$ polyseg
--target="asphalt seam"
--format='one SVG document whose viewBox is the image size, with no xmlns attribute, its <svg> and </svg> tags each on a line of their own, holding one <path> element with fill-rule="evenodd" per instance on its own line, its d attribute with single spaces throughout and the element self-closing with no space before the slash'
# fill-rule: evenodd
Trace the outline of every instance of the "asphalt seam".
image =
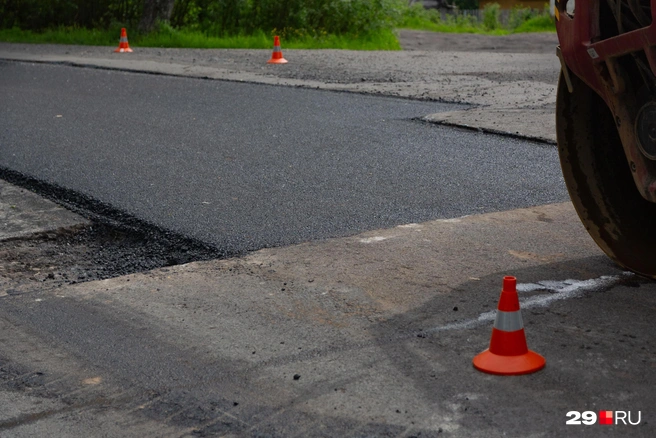
<svg viewBox="0 0 656 438">
<path fill-rule="evenodd" d="M 214 252 L 217 258 L 226 258 L 239 255 L 215 247 L 196 239 L 168 230 L 146 221 L 108 204 L 76 191 L 26 175 L 22 173 L 0 166 L 0 178 L 10 183 L 26 189 L 54 202 L 90 220 L 115 228 L 127 231 L 135 232 L 159 239 L 163 238 L 176 243 L 190 245 L 206 251 Z M 27 238 L 39 238 L 52 233 L 45 232 L 38 235 L 32 235 Z M 27 240 L 24 238 L 16 238 L 12 240 Z"/>
<path fill-rule="evenodd" d="M 499 135 L 510 138 L 528 141 L 555 146 L 557 146 L 557 142 L 552 140 L 541 137 L 519 134 L 490 128 L 478 127 L 446 121 L 429 120 L 424 118 L 418 118 L 417 120 L 427 123 L 461 129 L 469 131 L 486 133 L 487 134 Z"/>
<path fill-rule="evenodd" d="M 336 93 L 355 94 L 367 96 L 375 96 L 412 101 L 425 102 L 433 102 L 463 107 L 463 109 L 486 107 L 483 105 L 476 105 L 460 101 L 451 100 L 440 98 L 428 98 L 414 97 L 399 95 L 394 95 L 382 92 L 359 90 L 318 88 L 314 85 L 295 84 L 273 83 L 262 82 L 253 80 L 238 80 L 226 78 L 214 78 L 209 76 L 180 74 L 149 70 L 105 66 L 69 61 L 33 60 L 16 59 L 0 57 L 0 61 L 18 63 L 34 63 L 50 65 L 62 65 L 70 67 L 124 72 L 129 73 L 146 74 L 159 76 L 216 81 L 220 81 L 238 84 L 247 84 L 263 86 L 279 87 L 298 88 L 322 92 Z M 275 76 L 270 76 L 271 79 L 279 79 L 283 80 L 288 78 L 279 78 Z"/>
<path fill-rule="evenodd" d="M 506 137 L 510 138 L 555 146 L 557 146 L 557 142 L 552 140 L 541 137 L 513 133 L 506 131 L 493 129 L 491 128 L 477 127 L 469 125 L 446 121 L 431 120 L 424 117 L 419 117 L 412 119 L 421 122 L 436 125 L 462 129 L 467 131 L 478 132 Z M 472 108 L 482 108 L 485 106 L 475 106 Z"/>
</svg>

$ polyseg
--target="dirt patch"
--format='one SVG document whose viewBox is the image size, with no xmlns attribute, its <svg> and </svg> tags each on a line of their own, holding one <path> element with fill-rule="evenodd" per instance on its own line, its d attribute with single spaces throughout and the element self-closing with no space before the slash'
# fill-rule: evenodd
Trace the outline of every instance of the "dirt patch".
<svg viewBox="0 0 656 438">
<path fill-rule="evenodd" d="M 136 231 L 124 230 L 99 223 L 95 223 L 83 229 L 44 233 L 28 238 L 0 241 L 0 259 L 5 261 L 0 266 L 0 293 L 19 294 L 32 288 L 47 286 L 52 287 L 110 278 L 193 261 L 213 259 L 222 256 L 219 252 L 197 246 L 190 242 L 168 241 L 161 236 L 155 237 Z"/>
<path fill-rule="evenodd" d="M 5 222 L 19 216 L 23 219 L 24 232 L 0 236 L 0 295 L 20 294 L 35 287 L 54 286 L 104 279 L 199 260 L 206 260 L 225 257 L 226 253 L 193 240 L 139 220 L 123 212 L 72 191 L 46 183 L 10 170 L 0 168 L 0 177 L 23 188 L 0 182 L 3 194 L 10 194 L 0 204 L 0 209 L 11 210 L 6 201 L 15 202 L 15 209 L 19 212 L 0 217 Z M 57 202 L 75 213 L 64 212 L 71 216 L 69 222 L 57 223 L 58 227 L 43 227 L 41 223 L 54 222 L 61 216 L 61 207 L 54 208 L 51 201 Z"/>
</svg>

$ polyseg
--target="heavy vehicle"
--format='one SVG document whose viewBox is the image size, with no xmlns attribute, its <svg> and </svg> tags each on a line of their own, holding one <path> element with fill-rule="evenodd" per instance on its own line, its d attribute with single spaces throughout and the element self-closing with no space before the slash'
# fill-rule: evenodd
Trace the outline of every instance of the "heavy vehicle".
<svg viewBox="0 0 656 438">
<path fill-rule="evenodd" d="M 619 264 L 637 273 L 656 278 L 656 27 L 651 13 L 656 9 L 656 0 L 556 0 L 554 12 L 559 41 L 557 52 L 562 66 L 557 92 L 556 115 L 557 139 L 562 170 L 569 194 L 580 218 L 590 234 L 603 251 Z"/>
</svg>

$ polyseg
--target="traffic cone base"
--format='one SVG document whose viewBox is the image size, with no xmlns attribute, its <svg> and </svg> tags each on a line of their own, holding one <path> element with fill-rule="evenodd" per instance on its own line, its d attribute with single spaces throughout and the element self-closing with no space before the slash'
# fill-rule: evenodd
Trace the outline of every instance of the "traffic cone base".
<svg viewBox="0 0 656 438">
<path fill-rule="evenodd" d="M 474 367 L 480 371 L 497 375 L 519 375 L 532 373 L 540 370 L 544 368 L 546 364 L 545 358 L 539 354 L 529 350 L 527 353 L 516 356 L 503 356 L 492 353 L 488 349 L 476 356 L 473 360 Z"/>
<path fill-rule="evenodd" d="M 274 59 L 276 58 L 271 58 L 271 59 L 267 61 L 267 63 L 274 64 L 281 64 L 288 63 L 288 61 L 286 59 L 282 58 Z"/>
</svg>

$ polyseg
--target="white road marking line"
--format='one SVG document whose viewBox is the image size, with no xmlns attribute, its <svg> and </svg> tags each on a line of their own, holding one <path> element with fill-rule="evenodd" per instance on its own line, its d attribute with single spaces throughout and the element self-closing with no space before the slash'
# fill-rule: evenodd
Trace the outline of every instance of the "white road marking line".
<svg viewBox="0 0 656 438">
<path fill-rule="evenodd" d="M 520 295 L 520 306 L 522 310 L 539 307 L 547 307 L 555 301 L 574 298 L 586 292 L 604 290 L 616 285 L 624 278 L 635 275 L 630 272 L 625 272 L 621 274 L 613 276 L 602 276 L 596 279 L 582 280 L 571 280 L 557 281 L 547 280 L 536 283 L 517 284 L 517 289 L 518 293 L 540 291 L 544 290 L 551 293 L 546 294 L 542 294 L 522 299 Z M 434 333 L 443 331 L 472 328 L 495 319 L 497 310 L 494 310 L 482 313 L 476 318 L 458 322 L 452 323 L 422 331 L 422 333 Z"/>
<path fill-rule="evenodd" d="M 422 225 L 415 223 L 410 223 L 408 224 L 398 225 L 397 228 L 422 228 Z"/>
<path fill-rule="evenodd" d="M 360 239 L 360 242 L 363 243 L 367 244 L 370 243 L 383 241 L 388 239 L 388 237 L 380 236 L 375 236 L 373 237 Z"/>
<path fill-rule="evenodd" d="M 573 298 L 587 291 L 594 291 L 611 287 L 615 285 L 625 277 L 635 275 L 629 272 L 624 272 L 623 274 L 614 276 L 603 276 L 596 279 L 585 280 L 579 281 L 575 280 L 555 281 L 543 281 L 536 284 L 523 284 L 517 285 L 518 292 L 526 292 L 538 290 L 545 290 L 554 292 L 556 293 L 539 295 L 520 300 L 521 309 L 536 307 L 546 307 L 554 301 Z M 531 288 L 538 285 L 538 288 Z"/>
</svg>

